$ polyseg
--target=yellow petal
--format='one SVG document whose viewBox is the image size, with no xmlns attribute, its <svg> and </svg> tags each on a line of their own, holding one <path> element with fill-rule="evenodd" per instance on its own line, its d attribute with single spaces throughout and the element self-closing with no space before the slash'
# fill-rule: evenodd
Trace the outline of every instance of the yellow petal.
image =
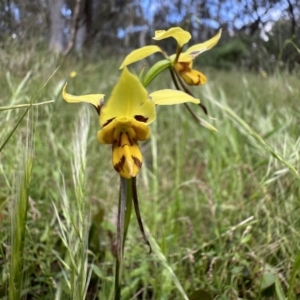
<svg viewBox="0 0 300 300">
<path fill-rule="evenodd" d="M 128 178 L 135 177 L 139 171 L 142 165 L 142 155 L 138 145 L 137 140 L 145 140 L 149 138 L 150 134 L 150 128 L 144 123 L 140 122 L 136 120 L 125 117 L 120 117 L 113 120 L 107 125 L 103 127 L 103 129 L 98 132 L 98 138 L 101 143 L 113 144 L 112 155 L 112 162 L 115 169 L 122 177 Z"/>
<path fill-rule="evenodd" d="M 97 137 L 99 142 L 103 144 L 112 144 L 114 141 L 115 125 L 115 119 L 110 122 L 110 123 L 105 126 L 99 131 L 98 132 Z"/>
<path fill-rule="evenodd" d="M 194 45 L 187 49 L 185 52 L 186 53 L 190 54 L 192 58 L 193 59 L 199 55 L 200 54 L 210 49 L 216 45 L 220 38 L 221 37 L 222 29 L 219 30 L 219 31 L 214 37 L 207 41 L 206 42 Z"/>
<path fill-rule="evenodd" d="M 200 100 L 193 97 L 183 92 L 169 89 L 164 89 L 166 90 L 160 90 L 152 93 L 150 96 L 153 102 L 157 105 L 168 105 L 179 104 L 189 102 L 197 104 L 201 103 L 200 102 Z"/>
<path fill-rule="evenodd" d="M 147 140 L 150 136 L 150 129 L 145 123 L 137 121 L 136 119 L 124 117 L 119 117 L 114 119 L 105 126 L 99 131 L 97 136 L 100 143 L 107 144 L 112 144 L 114 141 L 119 139 L 120 135 L 124 132 L 129 136 L 131 140 L 135 140 L 142 141 Z"/>
<path fill-rule="evenodd" d="M 129 144 L 124 145 L 121 147 L 116 143 L 113 144 L 112 158 L 112 162 L 115 169 L 122 177 L 130 179 L 130 178 L 135 177 L 138 173 L 142 165 L 142 161 L 143 161 L 141 152 L 137 143 L 136 142 L 132 145 L 127 145 Z"/>
<path fill-rule="evenodd" d="M 145 123 L 139 122 L 134 119 L 132 120 L 131 121 L 131 126 L 134 132 L 134 138 L 139 141 L 143 141 L 147 140 L 150 136 L 150 128 Z"/>
<path fill-rule="evenodd" d="M 141 83 L 138 78 L 129 72 L 125 67 L 118 82 L 114 88 L 110 97 L 101 110 L 100 118 L 99 118 L 101 126 L 104 126 L 108 121 L 118 117 L 123 117 L 134 118 L 143 122 L 149 124 L 154 121 L 156 116 L 155 107 L 154 103 L 148 99 L 148 94 L 146 90 Z"/>
<path fill-rule="evenodd" d="M 130 64 L 143 59 L 157 52 L 162 52 L 161 48 L 155 45 L 150 45 L 152 46 L 146 46 L 135 50 L 128 54 L 122 63 L 120 67 L 120 69 L 121 69 Z"/>
<path fill-rule="evenodd" d="M 178 62 L 191 62 L 192 60 L 192 58 L 190 54 L 185 52 L 183 53 L 181 53 L 178 59 Z M 174 61 L 176 54 L 172 55 L 168 58 L 172 61 Z"/>
<path fill-rule="evenodd" d="M 191 34 L 188 32 L 179 27 L 172 27 L 166 31 L 164 30 L 159 30 L 155 31 L 155 36 L 152 38 L 155 40 L 161 40 L 166 38 L 173 37 L 177 42 L 180 47 L 181 47 L 189 41 L 191 37 Z"/>
<path fill-rule="evenodd" d="M 85 102 L 89 103 L 93 105 L 97 108 L 99 108 L 100 107 L 102 102 L 103 102 L 104 94 L 92 94 L 77 96 L 72 95 L 67 93 L 66 90 L 67 83 L 66 83 L 63 89 L 62 95 L 65 101 L 72 103 Z"/>
<path fill-rule="evenodd" d="M 207 79 L 204 74 L 196 70 L 193 70 L 189 71 L 180 73 L 180 75 L 188 85 L 194 85 L 198 86 L 206 83 Z"/>
<path fill-rule="evenodd" d="M 178 61 L 176 64 L 173 65 L 175 69 L 180 73 L 178 74 L 182 74 L 183 72 L 187 72 L 192 70 L 192 66 L 193 64 L 191 60 L 187 62 Z"/>
</svg>

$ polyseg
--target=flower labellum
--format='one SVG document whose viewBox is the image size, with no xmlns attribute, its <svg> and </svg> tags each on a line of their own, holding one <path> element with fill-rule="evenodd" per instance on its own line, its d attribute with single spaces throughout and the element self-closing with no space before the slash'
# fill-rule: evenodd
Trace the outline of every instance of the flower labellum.
<svg viewBox="0 0 300 300">
<path fill-rule="evenodd" d="M 81 102 L 86 102 L 95 106 L 99 114 L 99 121 L 102 128 L 98 133 L 97 137 L 101 144 L 112 144 L 112 162 L 115 169 L 121 177 L 129 179 L 135 177 L 138 173 L 143 163 L 142 154 L 139 147 L 138 142 L 147 140 L 150 136 L 150 128 L 148 125 L 155 121 L 156 115 L 155 105 L 170 105 L 188 102 L 199 104 L 199 100 L 183 92 L 169 89 L 160 90 L 149 94 L 138 78 L 129 72 L 127 68 L 124 68 L 120 78 L 113 90 L 109 99 L 104 103 L 103 98 L 104 94 L 94 94 L 90 95 L 74 96 L 66 92 L 66 84 L 63 90 L 63 98 L 68 102 L 74 103 Z"/>
</svg>

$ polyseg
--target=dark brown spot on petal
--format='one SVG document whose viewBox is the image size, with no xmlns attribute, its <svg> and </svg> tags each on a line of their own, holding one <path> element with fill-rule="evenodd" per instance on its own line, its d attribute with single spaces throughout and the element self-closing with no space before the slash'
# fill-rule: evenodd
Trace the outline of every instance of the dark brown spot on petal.
<svg viewBox="0 0 300 300">
<path fill-rule="evenodd" d="M 182 62 L 178 63 L 180 66 L 179 70 L 178 68 L 179 73 L 185 73 L 191 71 L 191 67 L 189 62 Z"/>
<path fill-rule="evenodd" d="M 148 118 L 145 117 L 141 115 L 135 115 L 134 117 L 137 121 L 142 122 L 147 122 Z"/>
<path fill-rule="evenodd" d="M 118 163 L 114 165 L 115 170 L 119 173 L 122 171 L 125 163 L 125 156 L 123 155 Z"/>
<path fill-rule="evenodd" d="M 191 53 L 190 51 L 190 55 L 193 57 L 191 58 L 194 58 L 202 52 L 204 51 L 193 51 Z"/>
<path fill-rule="evenodd" d="M 118 143 L 118 147 L 121 147 L 122 146 L 121 143 L 123 131 L 122 133 L 121 131 L 119 136 Z"/>
<path fill-rule="evenodd" d="M 106 123 L 103 124 L 103 127 L 107 126 L 110 122 L 114 120 L 116 118 L 112 118 L 108 120 L 107 119 Z"/>
<path fill-rule="evenodd" d="M 132 158 L 134 162 L 135 165 L 140 169 L 142 165 L 142 162 L 136 157 L 132 156 Z"/>
<path fill-rule="evenodd" d="M 126 134 L 128 138 L 130 145 L 131 146 L 133 146 L 133 142 L 130 136 L 129 135 L 127 131 Z"/>
<path fill-rule="evenodd" d="M 104 106 L 104 98 L 100 98 L 102 99 L 99 99 L 99 104 L 95 106 L 96 105 L 93 105 L 96 110 L 98 114 L 99 115 L 100 115 L 102 107 Z"/>
</svg>

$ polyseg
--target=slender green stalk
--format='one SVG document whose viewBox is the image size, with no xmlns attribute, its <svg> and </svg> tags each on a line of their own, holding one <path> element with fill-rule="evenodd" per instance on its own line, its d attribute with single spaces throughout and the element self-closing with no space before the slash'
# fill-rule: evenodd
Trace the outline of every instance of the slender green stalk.
<svg viewBox="0 0 300 300">
<path fill-rule="evenodd" d="M 125 242 L 130 221 L 131 212 L 132 208 L 132 179 L 126 179 L 120 176 L 120 192 L 118 208 L 117 236 L 117 252 L 115 268 L 115 294 L 114 299 L 117 300 L 121 299 L 122 272 L 123 268 L 123 255 Z"/>
<path fill-rule="evenodd" d="M 132 180 L 134 179 L 126 179 L 126 203 L 125 212 L 124 225 L 123 244 L 123 250 L 124 248 L 125 241 L 127 234 L 128 230 L 131 216 L 132 206 L 133 191 L 132 188 Z"/>
<path fill-rule="evenodd" d="M 27 104 L 22 104 L 7 106 L 2 106 L 0 107 L 0 111 L 13 110 L 11 109 L 27 108 L 31 106 L 31 105 L 34 106 L 40 106 L 46 104 L 52 103 L 55 101 L 53 100 L 48 100 L 50 101 L 46 101 L 37 103 L 29 104 L 31 103 Z"/>
<path fill-rule="evenodd" d="M 172 80 L 177 90 L 181 90 L 181 89 L 179 85 L 179 82 L 181 86 L 183 91 L 188 94 L 194 97 L 194 96 L 185 85 L 182 80 L 180 76 L 176 71 L 177 70 L 170 69 L 170 73 L 172 78 Z M 192 116 L 195 121 L 204 127 L 212 131 L 213 131 L 217 132 L 218 130 L 216 128 L 206 121 L 197 116 L 193 110 L 191 109 L 187 103 L 184 103 L 184 105 L 189 112 Z M 202 109 L 207 116 L 208 114 L 208 112 L 205 106 L 201 103 L 199 105 Z"/>
<path fill-rule="evenodd" d="M 29 106 L 22 115 L 17 123 L 11 131 L 3 142 L 1 146 L 0 147 L 0 152 L 1 152 L 12 136 L 24 118 L 28 112 L 31 106 Z"/>
<path fill-rule="evenodd" d="M 136 184 L 136 178 L 126 179 L 120 176 L 120 192 L 118 208 L 117 238 L 117 251 L 115 269 L 115 295 L 114 299 L 117 300 L 121 299 L 121 293 L 122 277 L 123 265 L 124 247 L 129 225 L 130 221 L 131 214 L 132 208 L 132 203 L 133 201 L 136 214 L 139 227 L 143 235 L 143 237 L 150 249 L 151 254 L 151 247 L 146 235 L 141 218 L 139 209 L 137 193 Z"/>
<path fill-rule="evenodd" d="M 9 87 L 12 94 L 11 97 L 10 102 L 11 106 L 15 104 L 18 100 L 19 96 L 25 87 L 31 77 L 32 71 L 29 71 L 25 76 L 21 82 L 18 86 L 15 86 L 12 82 L 11 77 L 9 72 L 6 73 L 6 77 L 8 86 Z M 6 117 L 7 122 L 10 118 L 10 112 L 11 114 L 10 110 L 6 116 Z"/>
<path fill-rule="evenodd" d="M 151 138 L 151 145 L 152 165 L 152 178 L 151 182 L 152 202 L 152 222 L 153 226 L 152 228 L 153 232 L 157 232 L 157 223 L 156 219 L 158 208 L 158 200 L 159 202 L 158 193 L 159 186 L 158 177 L 158 158 L 157 131 L 157 122 L 153 122 L 152 125 L 151 129 L 152 133 Z"/>
</svg>

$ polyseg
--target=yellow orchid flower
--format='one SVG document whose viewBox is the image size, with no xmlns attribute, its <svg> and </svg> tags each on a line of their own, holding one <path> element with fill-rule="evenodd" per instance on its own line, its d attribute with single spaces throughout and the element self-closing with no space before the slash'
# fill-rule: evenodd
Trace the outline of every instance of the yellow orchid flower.
<svg viewBox="0 0 300 300">
<path fill-rule="evenodd" d="M 207 81 L 205 76 L 200 72 L 193 69 L 193 60 L 200 54 L 210 49 L 215 46 L 221 37 L 222 29 L 212 38 L 205 42 L 194 45 L 189 48 L 184 52 L 182 52 L 183 46 L 189 41 L 191 37 L 190 33 L 178 27 L 173 27 L 166 31 L 164 30 L 159 30 L 155 32 L 154 40 L 161 40 L 166 38 L 173 37 L 177 42 L 177 50 L 175 54 L 168 57 L 160 47 L 156 46 L 146 46 L 132 51 L 124 60 L 120 68 L 121 69 L 130 64 L 145 58 L 157 52 L 161 52 L 166 57 L 168 61 L 165 60 L 150 71 L 151 74 L 147 74 L 143 84 L 147 86 L 154 77 L 163 70 L 169 67 L 173 68 L 183 79 L 188 85 L 199 85 L 203 84 Z M 152 76 L 152 74 L 156 75 Z"/>
<path fill-rule="evenodd" d="M 183 92 L 169 89 L 161 90 L 148 94 L 146 90 L 137 77 L 130 73 L 125 67 L 118 82 L 114 88 L 110 97 L 105 104 L 103 100 L 104 94 L 97 94 L 77 96 L 66 93 L 66 84 L 63 89 L 62 95 L 65 100 L 72 103 L 85 102 L 92 104 L 99 113 L 99 121 L 102 128 L 98 133 L 98 139 L 100 143 L 107 144 L 112 144 L 112 162 L 115 169 L 121 176 L 128 179 L 136 176 L 142 165 L 142 155 L 137 141 L 146 141 L 150 136 L 150 129 L 148 125 L 154 121 L 156 117 L 155 105 L 167 105 L 178 104 L 188 102 L 199 104 L 199 100 Z"/>
</svg>

